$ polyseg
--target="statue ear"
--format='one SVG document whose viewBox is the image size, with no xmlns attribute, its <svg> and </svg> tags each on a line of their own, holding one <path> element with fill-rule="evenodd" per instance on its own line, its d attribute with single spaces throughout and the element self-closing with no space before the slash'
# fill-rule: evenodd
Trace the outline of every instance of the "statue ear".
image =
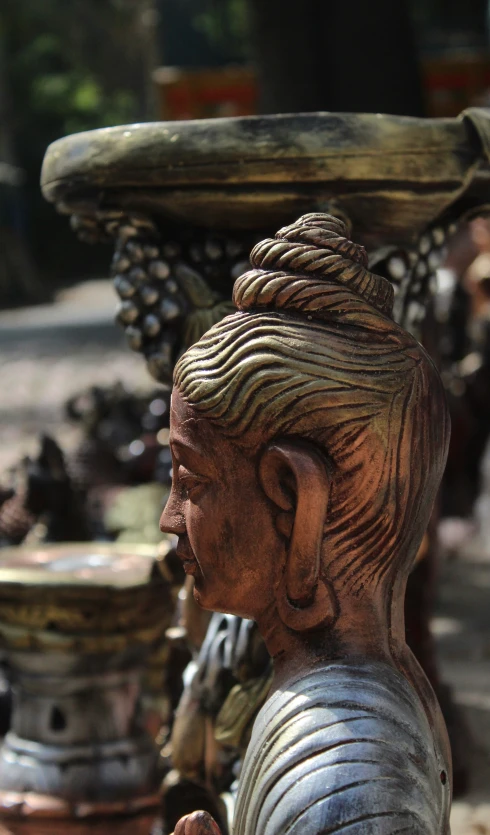
<svg viewBox="0 0 490 835">
<path fill-rule="evenodd" d="M 337 606 L 332 588 L 321 576 L 321 563 L 324 527 L 328 508 L 330 480 L 324 460 L 316 449 L 294 443 L 272 444 L 264 451 L 259 464 L 259 478 L 265 493 L 279 510 L 276 520 L 277 529 L 289 539 L 289 545 L 285 569 L 277 590 L 277 604 L 280 617 L 287 626 L 297 631 L 309 630 L 332 622 L 336 617 Z"/>
</svg>

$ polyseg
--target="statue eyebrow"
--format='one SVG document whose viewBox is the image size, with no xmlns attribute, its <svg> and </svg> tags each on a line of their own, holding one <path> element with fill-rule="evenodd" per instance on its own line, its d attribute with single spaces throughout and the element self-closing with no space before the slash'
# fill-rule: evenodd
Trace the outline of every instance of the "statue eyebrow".
<svg viewBox="0 0 490 835">
<path fill-rule="evenodd" d="M 177 454 L 180 450 L 184 453 L 192 453 L 202 460 L 206 460 L 206 456 L 194 446 L 188 443 L 173 438 L 168 439 L 173 452 L 177 451 Z"/>
</svg>

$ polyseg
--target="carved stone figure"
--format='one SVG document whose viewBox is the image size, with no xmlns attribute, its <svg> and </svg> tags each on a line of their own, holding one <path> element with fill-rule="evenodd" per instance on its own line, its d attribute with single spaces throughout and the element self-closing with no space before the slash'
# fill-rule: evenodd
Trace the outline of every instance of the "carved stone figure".
<svg viewBox="0 0 490 835">
<path fill-rule="evenodd" d="M 235 835 L 336 832 L 354 835 L 409 832 L 413 835 L 447 835 L 452 767 L 444 722 L 430 685 L 405 642 L 403 608 L 406 580 L 425 531 L 444 466 L 449 436 L 449 421 L 442 384 L 436 369 L 420 344 L 392 320 L 393 288 L 387 280 L 368 271 L 365 250 L 349 241 L 342 221 L 324 214 L 309 214 L 256 246 L 251 255 L 252 269 L 236 280 L 233 297 L 238 311 L 213 327 L 177 362 L 170 420 L 174 485 L 161 521 L 162 530 L 179 535 L 178 553 L 188 574 L 195 578 L 195 597 L 202 607 L 255 619 L 275 666 L 270 694 L 256 721 L 240 778 L 234 826 Z M 178 822 L 175 835 L 216 830 L 216 823 L 205 813 L 196 813 Z"/>
</svg>

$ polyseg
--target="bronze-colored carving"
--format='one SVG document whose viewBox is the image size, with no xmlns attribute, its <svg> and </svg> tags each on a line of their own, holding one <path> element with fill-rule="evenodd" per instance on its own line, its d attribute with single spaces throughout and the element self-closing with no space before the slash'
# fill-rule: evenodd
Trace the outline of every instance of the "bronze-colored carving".
<svg viewBox="0 0 490 835">
<path fill-rule="evenodd" d="M 227 831 L 231 816 L 229 805 L 226 809 L 222 800 L 223 793 L 227 795 L 235 781 L 237 770 L 249 742 L 254 719 L 267 696 L 272 681 L 272 664 L 255 622 L 214 612 L 191 677 L 187 677 L 186 687 L 176 712 L 170 743 L 171 769 L 163 784 L 163 812 L 167 830 L 171 832 L 180 817 L 198 806 L 212 813 L 223 829 Z M 190 621 L 186 618 L 187 629 Z"/>
<path fill-rule="evenodd" d="M 447 408 L 440 377 L 422 347 L 390 318 L 393 291 L 388 281 L 368 271 L 364 249 L 347 240 L 343 223 L 325 214 L 307 215 L 252 250 L 252 269 L 235 282 L 234 301 L 239 311 L 213 327 L 177 364 L 172 402 L 171 433 L 174 479 L 171 496 L 162 517 L 162 530 L 179 535 L 178 553 L 188 574 L 195 578 L 195 597 L 202 606 L 255 619 L 274 662 L 274 678 L 270 695 L 255 724 L 241 775 L 234 826 L 236 835 L 331 831 L 355 833 L 394 832 L 447 835 L 450 802 L 451 764 L 445 727 L 434 693 L 405 642 L 403 608 L 406 581 L 424 533 L 444 466 L 449 435 Z M 204 813 L 179 821 L 175 833 L 211 831 L 213 825 Z"/>
</svg>

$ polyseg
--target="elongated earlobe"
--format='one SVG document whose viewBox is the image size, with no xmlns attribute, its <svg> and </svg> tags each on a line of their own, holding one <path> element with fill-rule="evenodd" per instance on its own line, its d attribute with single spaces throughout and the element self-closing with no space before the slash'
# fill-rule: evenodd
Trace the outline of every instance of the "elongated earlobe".
<svg viewBox="0 0 490 835">
<path fill-rule="evenodd" d="M 276 592 L 276 601 L 280 617 L 287 626 L 297 631 L 310 630 L 333 622 L 337 615 L 337 606 L 333 589 L 321 576 L 321 563 L 324 527 L 328 508 L 330 479 L 323 459 L 315 449 L 293 443 L 271 444 L 262 455 L 259 468 L 259 475 L 263 489 L 279 510 L 276 523 L 279 531 L 289 539 L 288 553 L 283 575 Z"/>
<path fill-rule="evenodd" d="M 313 595 L 308 604 L 301 606 L 292 601 L 287 593 L 284 577 L 277 590 L 276 602 L 279 615 L 284 624 L 289 628 L 297 632 L 310 631 L 332 625 L 338 617 L 338 604 L 331 584 L 320 577 Z"/>
</svg>

